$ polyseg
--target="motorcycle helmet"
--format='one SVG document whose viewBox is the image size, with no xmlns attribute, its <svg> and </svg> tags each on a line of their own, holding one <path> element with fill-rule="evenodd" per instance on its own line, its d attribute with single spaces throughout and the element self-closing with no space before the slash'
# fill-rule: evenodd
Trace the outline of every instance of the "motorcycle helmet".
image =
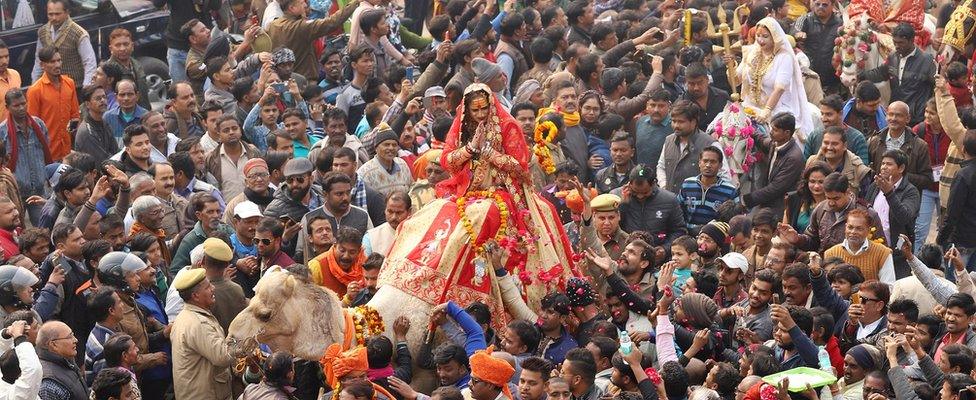
<svg viewBox="0 0 976 400">
<path fill-rule="evenodd" d="M 101 284 L 108 285 L 122 290 L 130 294 L 134 292 L 129 286 L 125 279 L 126 274 L 132 273 L 136 273 L 148 267 L 138 256 L 123 252 L 115 251 L 109 253 L 101 258 L 98 264 L 97 275 Z"/>
<path fill-rule="evenodd" d="M 24 303 L 19 297 L 17 293 L 19 289 L 26 287 L 31 287 L 37 284 L 39 280 L 35 275 L 25 268 L 12 265 L 2 265 L 0 268 L 0 305 L 5 306 L 12 306 L 19 309 L 24 309 L 29 308 L 29 305 Z"/>
</svg>

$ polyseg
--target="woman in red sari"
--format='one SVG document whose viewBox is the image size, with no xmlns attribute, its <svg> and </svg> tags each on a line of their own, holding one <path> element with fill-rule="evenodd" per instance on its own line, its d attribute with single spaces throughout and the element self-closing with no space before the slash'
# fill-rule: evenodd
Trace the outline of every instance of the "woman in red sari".
<svg viewBox="0 0 976 400">
<path fill-rule="evenodd" d="M 520 126 L 500 104 L 486 85 L 474 84 L 467 88 L 446 140 L 441 163 L 452 176 L 436 186 L 439 198 L 421 209 L 401 225 L 380 277 L 381 284 L 391 284 L 434 305 L 449 299 L 465 305 L 474 300 L 486 302 L 495 314 L 502 311 L 501 292 L 494 271 L 502 268 L 520 278 L 529 305 L 538 310 L 538 302 L 546 293 L 563 288 L 567 278 L 578 274 L 572 264 L 570 247 L 553 206 L 533 192 L 528 166 L 531 155 Z M 504 249 L 502 258 L 492 260 L 488 252 L 494 246 Z"/>
</svg>

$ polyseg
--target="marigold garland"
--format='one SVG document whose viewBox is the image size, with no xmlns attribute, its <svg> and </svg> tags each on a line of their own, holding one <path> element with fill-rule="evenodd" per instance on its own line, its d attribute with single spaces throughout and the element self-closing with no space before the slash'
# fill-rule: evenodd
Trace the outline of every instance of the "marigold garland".
<svg viewBox="0 0 976 400">
<path fill-rule="evenodd" d="M 533 152 L 537 157 L 542 168 L 548 174 L 552 174 L 555 170 L 555 166 L 552 157 L 551 152 L 548 147 L 548 143 L 552 143 L 558 133 L 558 129 L 552 121 L 545 121 L 536 125 L 534 132 L 534 141 Z"/>
<path fill-rule="evenodd" d="M 367 305 L 363 305 L 351 309 L 352 317 L 355 327 L 355 337 L 358 345 L 365 346 L 368 338 L 374 335 L 382 334 L 385 330 L 385 325 L 381 315 L 373 308 Z"/>
<path fill-rule="evenodd" d="M 478 256 L 484 254 L 484 243 L 478 244 L 476 235 L 472 224 L 465 211 L 465 207 L 468 202 L 481 199 L 489 199 L 493 200 L 500 213 L 500 221 L 498 229 L 493 238 L 496 243 L 501 242 L 506 236 L 508 224 L 509 211 L 503 197 L 498 193 L 493 190 L 485 190 L 483 191 L 470 191 L 463 196 L 457 198 L 456 203 L 458 207 L 458 215 L 463 228 L 468 235 L 471 247 L 474 248 Z"/>
</svg>

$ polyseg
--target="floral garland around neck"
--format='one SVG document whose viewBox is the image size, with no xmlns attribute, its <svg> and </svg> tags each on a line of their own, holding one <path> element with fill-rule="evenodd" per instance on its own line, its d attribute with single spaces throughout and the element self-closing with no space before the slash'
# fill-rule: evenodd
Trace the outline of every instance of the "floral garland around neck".
<svg viewBox="0 0 976 400">
<path fill-rule="evenodd" d="M 548 148 L 548 144 L 552 143 L 558 133 L 558 129 L 552 121 L 545 121 L 536 125 L 534 132 L 534 141 L 533 152 L 537 157 L 540 165 L 547 174 L 553 174 L 556 168 L 553 161 L 550 149 Z"/>
<path fill-rule="evenodd" d="M 385 324 L 380 314 L 373 308 L 367 305 L 361 305 L 350 310 L 355 327 L 355 339 L 359 346 L 365 346 L 368 338 L 375 335 L 383 334 L 385 331 Z"/>
<path fill-rule="evenodd" d="M 498 229 L 493 238 L 494 243 L 501 242 L 506 237 L 508 225 L 509 210 L 502 196 L 493 190 L 485 190 L 483 191 L 470 191 L 463 196 L 458 197 L 456 201 L 458 209 L 458 214 L 462 227 L 468 235 L 470 246 L 475 250 L 477 257 L 482 258 L 485 251 L 485 245 L 488 241 L 479 244 L 477 243 L 478 235 L 476 235 L 471 221 L 466 214 L 466 207 L 467 203 L 477 200 L 484 199 L 490 199 L 494 202 L 500 213 L 500 221 Z"/>
</svg>

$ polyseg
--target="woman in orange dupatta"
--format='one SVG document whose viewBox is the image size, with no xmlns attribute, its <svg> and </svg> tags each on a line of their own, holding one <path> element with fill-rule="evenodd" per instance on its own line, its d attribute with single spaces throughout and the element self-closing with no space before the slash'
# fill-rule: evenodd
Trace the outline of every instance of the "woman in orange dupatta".
<svg viewBox="0 0 976 400">
<path fill-rule="evenodd" d="M 439 199 L 427 205 L 402 224 L 380 275 L 380 284 L 390 284 L 435 305 L 451 299 L 463 305 L 475 300 L 485 302 L 496 316 L 504 314 L 495 270 L 516 274 L 521 281 L 530 306 L 538 310 L 539 300 L 548 292 L 562 289 L 568 277 L 579 275 L 572 262 L 570 245 L 554 208 L 533 191 L 528 166 L 531 155 L 520 126 L 484 84 L 473 84 L 467 88 L 446 140 L 440 163 L 452 176 L 436 185 Z M 501 257 L 491 258 L 489 254 L 493 248 L 503 249 Z"/>
</svg>

